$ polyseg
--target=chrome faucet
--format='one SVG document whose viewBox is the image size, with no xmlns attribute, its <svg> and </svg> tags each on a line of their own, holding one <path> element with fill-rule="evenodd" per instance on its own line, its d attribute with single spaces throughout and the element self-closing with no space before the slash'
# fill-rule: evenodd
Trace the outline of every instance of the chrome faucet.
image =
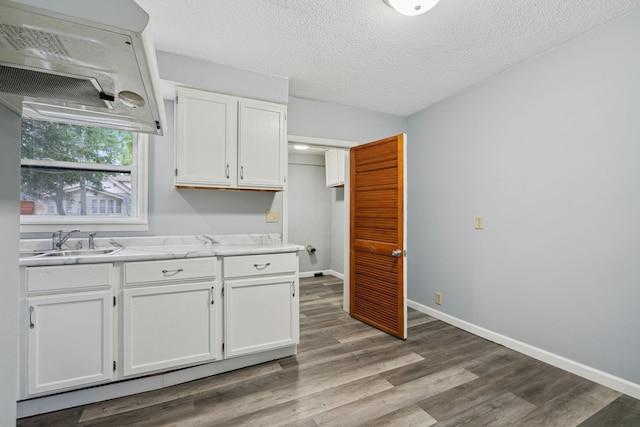
<svg viewBox="0 0 640 427">
<path fill-rule="evenodd" d="M 91 233 L 90 233 L 88 237 L 88 249 L 95 249 L 95 243 L 94 239 L 97 233 L 95 231 Z"/>
<path fill-rule="evenodd" d="M 59 230 L 53 233 L 52 238 L 52 250 L 61 250 L 63 244 L 70 238 L 73 233 L 80 232 L 80 229 L 75 229 L 63 235 L 64 231 L 63 230 Z"/>
</svg>

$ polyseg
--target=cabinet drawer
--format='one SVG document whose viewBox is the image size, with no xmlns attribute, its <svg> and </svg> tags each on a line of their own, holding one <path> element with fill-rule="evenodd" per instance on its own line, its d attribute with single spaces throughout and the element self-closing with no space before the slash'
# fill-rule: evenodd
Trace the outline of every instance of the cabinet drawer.
<svg viewBox="0 0 640 427">
<path fill-rule="evenodd" d="M 295 253 L 283 253 L 281 254 L 274 254 L 254 255 L 227 257 L 223 257 L 223 274 L 225 278 L 276 274 L 287 273 L 296 273 L 298 269 L 297 257 Z"/>
<path fill-rule="evenodd" d="M 82 288 L 86 288 L 107 287 L 111 285 L 111 278 L 112 264 L 94 264 L 90 265 L 59 266 L 43 267 L 30 267 L 26 269 L 27 279 L 27 292 L 42 292 L 62 290 L 72 290 Z"/>
<path fill-rule="evenodd" d="M 216 257 L 208 257 L 204 258 L 184 259 L 170 259 L 166 260 L 128 263 L 124 263 L 124 280 L 125 284 L 137 284 L 154 282 L 175 281 L 187 280 L 200 278 L 215 277 L 216 261 Z"/>
</svg>

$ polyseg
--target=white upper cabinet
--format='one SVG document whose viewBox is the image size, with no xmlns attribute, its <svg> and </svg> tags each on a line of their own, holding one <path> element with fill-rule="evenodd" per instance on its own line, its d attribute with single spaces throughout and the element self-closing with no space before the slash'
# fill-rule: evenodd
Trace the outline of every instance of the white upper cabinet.
<svg viewBox="0 0 640 427">
<path fill-rule="evenodd" d="M 345 165 L 344 158 L 344 150 L 331 149 L 325 152 L 326 187 L 336 187 L 344 185 Z"/>
<path fill-rule="evenodd" d="M 176 128 L 175 161 L 176 165 L 175 184 L 179 186 L 205 186 L 230 187 L 234 184 L 236 171 L 237 109 L 237 101 L 234 97 L 208 92 L 184 88 L 177 90 L 178 101 L 175 124 Z"/>
<path fill-rule="evenodd" d="M 286 163 L 286 156 L 287 142 L 285 120 L 287 106 L 265 102 L 252 100 L 240 100 L 239 105 L 238 150 L 238 163 L 239 167 L 238 182 L 238 187 L 246 187 L 282 189 L 284 185 L 284 167 Z"/>
<path fill-rule="evenodd" d="M 175 185 L 180 187 L 226 188 L 272 190 L 280 190 L 284 189 L 286 158 L 286 106 L 272 103 L 241 98 L 204 91 L 185 88 L 177 88 L 175 159 Z"/>
</svg>

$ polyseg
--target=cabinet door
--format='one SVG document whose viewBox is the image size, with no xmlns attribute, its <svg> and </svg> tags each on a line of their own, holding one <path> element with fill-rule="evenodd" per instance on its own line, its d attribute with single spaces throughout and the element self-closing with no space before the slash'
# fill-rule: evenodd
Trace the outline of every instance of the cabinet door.
<svg viewBox="0 0 640 427">
<path fill-rule="evenodd" d="M 287 149 L 286 124 L 286 106 L 266 102 L 250 100 L 240 100 L 239 105 L 238 146 L 238 174 L 237 181 L 239 187 L 247 187 L 271 189 L 284 189 L 284 174 L 286 162 Z"/>
<path fill-rule="evenodd" d="M 237 102 L 235 97 L 184 88 L 178 88 L 177 93 L 176 118 L 175 165 L 176 169 L 175 184 L 179 186 L 200 186 L 229 187 L 234 185 L 236 171 L 237 109 Z"/>
<path fill-rule="evenodd" d="M 123 306 L 123 372 L 125 376 L 139 374 L 201 362 L 215 360 L 221 358 L 221 333 L 218 315 L 220 304 L 217 285 L 213 282 L 174 285 L 170 284 L 123 290 L 124 301 Z"/>
<path fill-rule="evenodd" d="M 88 385 L 111 380 L 113 371 L 113 337 L 112 326 L 113 314 L 112 295 L 110 291 L 94 291 L 81 293 L 31 297 L 27 299 L 27 330 L 28 394 L 32 394 Z"/>
<path fill-rule="evenodd" d="M 325 151 L 325 160 L 326 182 L 326 187 L 335 187 L 344 185 L 344 171 L 345 167 L 344 160 L 344 150 L 332 150 L 334 149 Z"/>
<path fill-rule="evenodd" d="M 299 342 L 299 308 L 298 285 L 294 277 L 274 277 L 258 279 L 225 281 L 225 357 L 233 357 L 296 344 Z"/>
</svg>

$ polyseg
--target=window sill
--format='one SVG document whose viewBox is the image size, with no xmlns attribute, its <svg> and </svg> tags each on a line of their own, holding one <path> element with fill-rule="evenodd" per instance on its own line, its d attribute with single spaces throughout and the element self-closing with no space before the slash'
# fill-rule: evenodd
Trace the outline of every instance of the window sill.
<svg viewBox="0 0 640 427">
<path fill-rule="evenodd" d="M 132 231 L 148 231 L 149 227 L 148 221 L 132 219 L 124 221 L 110 220 L 106 219 L 102 221 L 98 221 L 94 218 L 86 218 L 70 217 L 63 221 L 56 218 L 46 222 L 42 222 L 42 218 L 38 218 L 37 224 L 31 217 L 27 219 L 21 215 L 20 233 L 39 232 L 51 232 L 60 229 L 78 229 L 83 232 L 109 232 Z"/>
</svg>

